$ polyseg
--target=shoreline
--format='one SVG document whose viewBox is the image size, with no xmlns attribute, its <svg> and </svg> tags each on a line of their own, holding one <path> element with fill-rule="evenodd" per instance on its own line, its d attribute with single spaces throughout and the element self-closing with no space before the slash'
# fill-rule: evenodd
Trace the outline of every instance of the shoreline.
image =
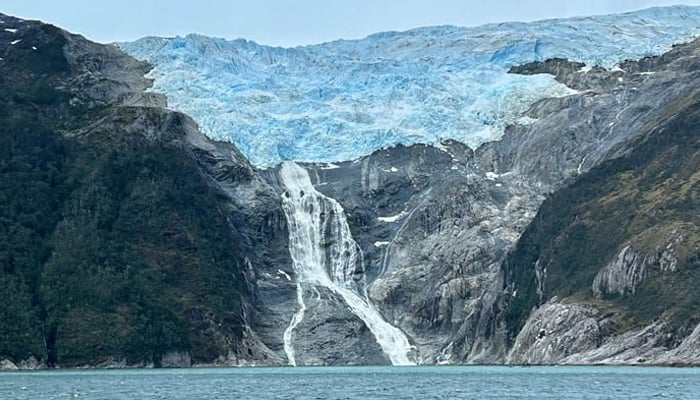
<svg viewBox="0 0 700 400">
<path fill-rule="evenodd" d="M 69 372 L 92 371 L 136 371 L 179 370 L 228 369 L 234 370 L 247 369 L 285 369 L 289 370 L 300 369 L 325 369 L 350 368 L 381 368 L 385 367 L 398 369 L 453 368 L 539 368 L 597 368 L 601 367 L 612 368 L 626 368 L 635 367 L 646 368 L 691 369 L 700 368 L 700 363 L 683 363 L 679 362 L 669 363 L 630 363 L 626 364 L 616 363 L 566 364 L 451 364 L 447 365 L 429 364 L 405 366 L 387 365 L 334 365 L 330 366 L 312 365 L 304 366 L 276 365 L 272 364 L 264 365 L 249 364 L 229 365 L 212 363 L 204 364 L 195 364 L 187 366 L 164 366 L 156 367 L 151 364 L 145 365 L 125 365 L 93 366 L 89 365 L 65 367 L 50 367 L 43 365 L 30 368 L 23 368 L 4 358 L 0 363 L 0 373 L 63 371 Z M 11 363 L 15 367 L 5 368 L 7 362 Z"/>
</svg>

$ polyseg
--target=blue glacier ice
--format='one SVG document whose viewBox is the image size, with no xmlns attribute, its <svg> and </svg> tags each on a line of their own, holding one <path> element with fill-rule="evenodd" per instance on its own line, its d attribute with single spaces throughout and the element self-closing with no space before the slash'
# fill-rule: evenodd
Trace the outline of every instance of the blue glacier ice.
<svg viewBox="0 0 700 400">
<path fill-rule="evenodd" d="M 521 76 L 506 73 L 510 66 L 555 57 L 561 57 L 610 68 L 624 60 L 659 54 L 669 50 L 672 44 L 691 40 L 700 33 L 700 7 L 672 6 L 623 14 L 542 21 L 531 23 L 502 23 L 470 28 L 447 26 L 421 28 L 408 31 L 379 33 L 360 40 L 341 40 L 322 44 L 291 48 L 271 47 L 240 39 L 230 41 L 196 35 L 172 38 L 146 38 L 118 45 L 130 54 L 153 64 L 154 91 L 166 93 L 171 108 L 188 113 L 197 121 L 204 133 L 215 139 L 232 141 L 256 166 L 268 167 L 285 160 L 328 162 L 355 159 L 378 149 L 400 144 L 426 143 L 435 145 L 446 139 L 455 139 L 475 148 L 482 143 L 499 139 L 508 124 L 530 122 L 521 115 L 531 104 L 544 97 L 569 95 L 572 91 L 545 75 Z"/>
</svg>

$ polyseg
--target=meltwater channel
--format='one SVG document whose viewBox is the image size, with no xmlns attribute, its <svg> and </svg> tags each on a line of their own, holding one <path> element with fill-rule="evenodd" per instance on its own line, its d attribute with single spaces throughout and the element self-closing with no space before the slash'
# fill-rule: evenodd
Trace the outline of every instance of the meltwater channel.
<svg viewBox="0 0 700 400">
<path fill-rule="evenodd" d="M 304 300 L 304 288 L 314 286 L 326 288 L 341 297 L 352 312 L 365 323 L 386 355 L 394 365 L 415 365 L 412 346 L 402 331 L 388 323 L 371 303 L 364 288 L 357 285 L 353 278 L 358 265 L 362 263 L 362 255 L 359 247 L 352 237 L 346 220 L 344 211 L 338 202 L 318 192 L 312 184 L 308 173 L 304 168 L 293 162 L 286 162 L 282 164 L 279 176 L 286 190 L 283 196 L 283 207 L 289 226 L 289 246 L 297 282 L 297 310 L 284 333 L 284 348 L 290 365 L 296 365 L 293 341 L 295 328 L 303 320 L 306 307 Z"/>
<path fill-rule="evenodd" d="M 231 368 L 227 369 L 135 370 L 94 370 L 11 372 L 0 373 L 0 400 L 48 400 L 71 399 L 116 400 L 151 400 L 160 399 L 177 400 L 238 399 L 295 400 L 328 399 L 414 399 L 427 400 L 446 399 L 551 400 L 556 399 L 579 400 L 640 400 L 653 399 L 696 400 L 700 391 L 700 368 L 618 367 L 482 367 L 478 366 L 456 367 L 387 367 Z"/>
</svg>

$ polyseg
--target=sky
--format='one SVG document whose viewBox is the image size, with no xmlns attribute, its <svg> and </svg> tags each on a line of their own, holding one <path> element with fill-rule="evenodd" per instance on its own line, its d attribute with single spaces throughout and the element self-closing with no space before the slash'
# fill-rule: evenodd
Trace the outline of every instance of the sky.
<svg viewBox="0 0 700 400">
<path fill-rule="evenodd" d="M 678 4 L 700 5 L 700 0 L 575 0 L 358 0 L 82 0 L 2 0 L 0 12 L 28 19 L 40 19 L 99 42 L 131 41 L 145 36 L 162 36 L 169 37 L 194 33 L 230 39 L 243 38 L 263 44 L 288 47 L 325 42 L 340 39 L 359 39 L 373 33 L 392 30 L 400 31 L 423 26 L 443 25 L 474 26 L 492 22 L 523 21 L 632 11 L 654 6 Z"/>
</svg>

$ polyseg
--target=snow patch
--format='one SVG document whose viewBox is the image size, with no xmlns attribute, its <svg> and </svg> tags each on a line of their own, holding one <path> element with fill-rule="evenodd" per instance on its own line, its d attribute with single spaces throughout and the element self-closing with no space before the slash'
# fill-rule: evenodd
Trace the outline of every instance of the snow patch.
<svg viewBox="0 0 700 400">
<path fill-rule="evenodd" d="M 385 217 L 378 217 L 377 220 L 381 222 L 391 223 L 395 222 L 404 217 L 407 213 L 406 211 L 403 211 L 393 216 Z"/>
<path fill-rule="evenodd" d="M 386 246 L 387 246 L 391 243 L 388 241 L 376 241 L 375 243 L 374 241 L 374 246 L 378 248 Z"/>
<path fill-rule="evenodd" d="M 292 281 L 292 280 L 291 276 L 284 271 L 280 269 L 278 269 L 278 274 L 284 276 L 288 281 Z"/>
<path fill-rule="evenodd" d="M 33 49 L 31 50 L 36 50 L 38 49 L 34 46 L 30 47 Z"/>
<path fill-rule="evenodd" d="M 501 176 L 500 175 L 494 172 L 490 171 L 485 174 L 487 180 L 491 180 L 492 181 L 497 179 Z"/>
<path fill-rule="evenodd" d="M 521 116 L 517 121 L 518 124 L 523 125 L 530 125 L 536 122 L 538 120 L 535 118 L 533 118 L 529 116 Z"/>
<path fill-rule="evenodd" d="M 10 43 L 11 45 L 15 45 L 21 42 L 23 40 L 19 39 L 17 40 L 15 40 Z"/>
<path fill-rule="evenodd" d="M 626 72 L 621 68 L 619 64 L 617 65 L 616 65 L 610 69 L 610 72 Z"/>
<path fill-rule="evenodd" d="M 3 30 L 10 33 L 14 33 L 13 34 L 17 32 L 17 29 L 10 28 L 6 28 Z"/>
<path fill-rule="evenodd" d="M 577 168 L 577 174 L 580 175 L 582 174 L 582 170 L 587 157 L 587 155 L 583 157 Z"/>
<path fill-rule="evenodd" d="M 320 169 L 324 170 L 328 170 L 337 169 L 341 167 L 337 165 L 332 163 L 327 163 L 321 165 Z"/>
</svg>

